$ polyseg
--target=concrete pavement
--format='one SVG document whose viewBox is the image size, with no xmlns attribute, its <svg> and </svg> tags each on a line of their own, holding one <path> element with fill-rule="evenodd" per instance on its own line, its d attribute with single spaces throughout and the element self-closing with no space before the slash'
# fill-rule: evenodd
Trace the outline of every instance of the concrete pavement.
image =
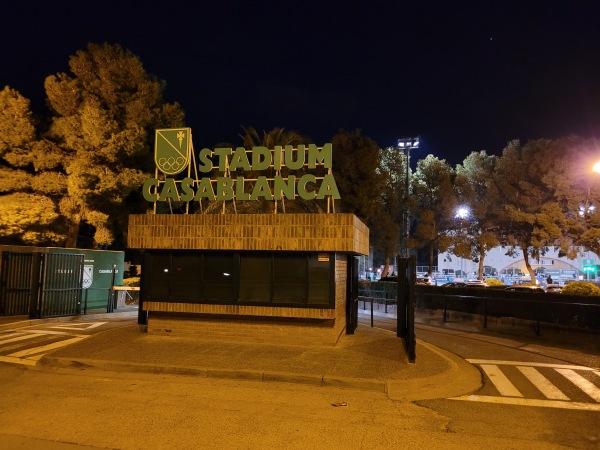
<svg viewBox="0 0 600 450">
<path fill-rule="evenodd" d="M 368 326 L 370 316 L 361 314 L 361 321 L 354 335 L 344 335 L 335 347 L 315 347 L 255 344 L 251 342 L 226 342 L 193 338 L 154 336 L 145 333 L 145 327 L 137 324 L 137 311 L 130 310 L 106 314 L 90 314 L 74 317 L 36 320 L 26 320 L 22 317 L 0 318 L 0 331 L 39 324 L 43 322 L 86 321 L 105 318 L 132 321 L 129 324 L 93 334 L 90 338 L 45 354 L 35 368 L 52 371 L 99 370 L 135 373 L 139 372 L 222 378 L 270 382 L 300 383 L 322 386 L 331 386 L 384 392 L 393 400 L 407 401 L 465 395 L 481 387 L 481 375 L 475 367 L 453 354 L 417 339 L 415 363 L 408 363 L 403 340 L 396 337 L 394 332 Z"/>
</svg>

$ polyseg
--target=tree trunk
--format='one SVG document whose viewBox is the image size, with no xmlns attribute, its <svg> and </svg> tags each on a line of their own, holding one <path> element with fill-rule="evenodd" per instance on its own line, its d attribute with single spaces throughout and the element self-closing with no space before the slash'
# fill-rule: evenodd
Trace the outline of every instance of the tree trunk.
<svg viewBox="0 0 600 450">
<path fill-rule="evenodd" d="M 386 255 L 384 255 L 384 267 L 381 276 L 381 278 L 388 276 L 389 270 L 389 257 L 386 253 Z"/>
<path fill-rule="evenodd" d="M 433 272 L 434 262 L 434 249 L 433 245 L 430 245 L 429 248 L 429 264 L 428 275 L 430 275 L 431 276 Z"/>
<path fill-rule="evenodd" d="M 521 246 L 522 252 L 523 250 L 523 254 L 525 265 L 527 270 L 530 275 L 531 281 L 532 283 L 536 283 L 535 273 L 529 261 L 528 247 L 526 246 Z"/>
<path fill-rule="evenodd" d="M 77 243 L 77 239 L 79 232 L 80 222 L 80 218 L 75 218 L 77 219 L 69 220 L 69 224 L 67 233 L 67 237 L 65 241 L 65 248 L 76 248 Z"/>
<path fill-rule="evenodd" d="M 485 249 L 481 248 L 479 252 L 479 259 L 478 274 L 478 278 L 479 280 L 483 280 L 483 270 L 485 253 Z"/>
</svg>

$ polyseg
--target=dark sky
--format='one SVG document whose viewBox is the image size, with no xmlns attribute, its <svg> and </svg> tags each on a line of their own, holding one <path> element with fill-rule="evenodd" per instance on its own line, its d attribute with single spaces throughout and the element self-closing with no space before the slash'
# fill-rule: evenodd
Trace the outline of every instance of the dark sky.
<svg viewBox="0 0 600 450">
<path fill-rule="evenodd" d="M 210 147 L 220 142 L 240 143 L 241 126 L 252 126 L 259 130 L 281 127 L 309 135 L 318 145 L 329 141 L 338 130 L 359 128 L 382 147 L 393 146 L 400 137 L 421 135 L 422 146 L 415 158 L 431 153 L 456 165 L 472 151 L 484 150 L 498 155 L 510 139 L 556 138 L 573 134 L 600 138 L 600 0 L 436 1 L 286 1 L 204 1 L 186 2 L 174 0 L 161 2 L 104 1 L 93 5 L 88 2 L 46 2 L 33 8 L 30 2 L 12 2 L 3 8 L 0 30 L 0 87 L 8 85 L 33 101 L 33 111 L 42 112 L 45 76 L 68 71 L 68 58 L 89 43 L 118 43 L 140 57 L 147 72 L 167 81 L 166 100 L 180 102 L 186 112 L 186 122 L 193 130 L 195 148 Z"/>
</svg>

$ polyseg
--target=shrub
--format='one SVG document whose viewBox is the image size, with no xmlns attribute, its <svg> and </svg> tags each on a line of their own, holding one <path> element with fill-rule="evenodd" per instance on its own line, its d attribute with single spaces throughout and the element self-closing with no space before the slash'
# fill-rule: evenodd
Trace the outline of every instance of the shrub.
<svg viewBox="0 0 600 450">
<path fill-rule="evenodd" d="M 483 281 L 489 286 L 503 286 L 505 285 L 501 280 L 495 279 L 490 278 Z"/>
<path fill-rule="evenodd" d="M 575 295 L 595 296 L 600 295 L 600 288 L 592 283 L 584 281 L 574 282 L 568 284 L 564 286 L 561 292 L 562 294 Z"/>
<path fill-rule="evenodd" d="M 140 277 L 130 277 L 132 278 L 127 278 L 123 279 L 123 285 L 128 286 L 135 287 L 139 287 L 140 285 Z"/>
</svg>

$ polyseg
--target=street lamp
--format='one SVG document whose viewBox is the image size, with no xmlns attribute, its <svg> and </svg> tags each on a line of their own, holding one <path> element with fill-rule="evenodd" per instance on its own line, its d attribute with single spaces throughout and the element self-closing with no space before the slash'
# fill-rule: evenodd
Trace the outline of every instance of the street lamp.
<svg viewBox="0 0 600 450">
<path fill-rule="evenodd" d="M 464 230 L 463 227 L 465 222 L 470 216 L 471 212 L 470 207 L 462 205 L 464 206 L 459 206 L 456 210 L 454 218 L 460 220 L 460 233 L 462 234 Z M 464 273 L 465 273 L 463 267 L 464 257 L 460 255 L 460 268 L 461 278 L 465 278 Z"/>
<path fill-rule="evenodd" d="M 398 147 L 403 153 L 406 152 L 406 164 L 405 187 L 405 195 L 403 209 L 403 231 L 401 239 L 401 257 L 408 258 L 408 250 L 407 246 L 408 242 L 410 225 L 410 220 L 408 203 L 408 199 L 410 194 L 409 190 L 410 150 L 415 149 L 419 147 L 419 137 L 414 138 L 404 138 L 398 139 Z"/>
</svg>

